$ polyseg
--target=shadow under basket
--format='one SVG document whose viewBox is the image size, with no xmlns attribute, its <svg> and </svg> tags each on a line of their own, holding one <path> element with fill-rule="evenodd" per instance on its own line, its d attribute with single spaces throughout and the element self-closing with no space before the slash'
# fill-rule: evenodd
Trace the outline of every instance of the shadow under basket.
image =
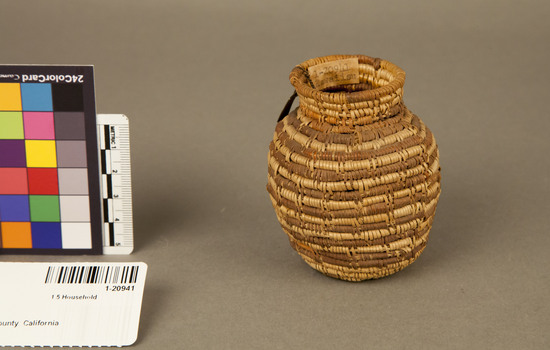
<svg viewBox="0 0 550 350">
<path fill-rule="evenodd" d="M 423 122 L 403 104 L 404 71 L 388 61 L 361 55 L 334 55 L 307 60 L 293 69 L 289 77 L 300 102 L 298 108 L 287 114 L 278 122 L 268 154 L 268 190 L 279 221 L 292 246 L 310 266 L 328 276 L 349 281 L 359 281 L 383 277 L 395 273 L 415 261 L 426 246 L 440 194 L 440 170 L 438 149 L 433 135 Z"/>
</svg>

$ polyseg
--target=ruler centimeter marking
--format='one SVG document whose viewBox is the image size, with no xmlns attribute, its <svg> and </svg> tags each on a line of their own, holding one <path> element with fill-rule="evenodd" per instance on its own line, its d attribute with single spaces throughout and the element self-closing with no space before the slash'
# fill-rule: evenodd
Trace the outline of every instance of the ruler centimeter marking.
<svg viewBox="0 0 550 350">
<path fill-rule="evenodd" d="M 125 254 L 130 254 L 133 250 L 134 243 L 133 236 L 132 201 L 129 130 L 129 121 L 125 115 L 117 114 L 97 114 L 98 137 L 100 154 L 101 188 L 103 211 L 103 253 L 108 255 Z"/>
</svg>

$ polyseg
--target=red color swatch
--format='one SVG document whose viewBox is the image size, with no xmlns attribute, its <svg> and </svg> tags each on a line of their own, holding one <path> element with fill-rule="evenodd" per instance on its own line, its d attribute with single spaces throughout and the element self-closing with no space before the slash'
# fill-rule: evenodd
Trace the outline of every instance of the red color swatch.
<svg viewBox="0 0 550 350">
<path fill-rule="evenodd" d="M 27 168 L 0 168 L 0 194 L 12 195 L 17 194 L 28 194 L 27 177 Z"/>
<path fill-rule="evenodd" d="M 58 188 L 58 183 L 57 168 L 28 168 L 29 194 L 40 195 L 56 195 L 59 193 Z"/>
</svg>

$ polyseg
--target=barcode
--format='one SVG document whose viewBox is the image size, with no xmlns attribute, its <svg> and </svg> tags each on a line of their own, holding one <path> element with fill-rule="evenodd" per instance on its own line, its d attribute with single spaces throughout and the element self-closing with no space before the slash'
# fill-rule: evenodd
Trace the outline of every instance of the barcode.
<svg viewBox="0 0 550 350">
<path fill-rule="evenodd" d="M 139 267 L 137 266 L 49 266 L 45 280 L 45 284 L 131 284 L 136 283 L 137 280 Z"/>
</svg>

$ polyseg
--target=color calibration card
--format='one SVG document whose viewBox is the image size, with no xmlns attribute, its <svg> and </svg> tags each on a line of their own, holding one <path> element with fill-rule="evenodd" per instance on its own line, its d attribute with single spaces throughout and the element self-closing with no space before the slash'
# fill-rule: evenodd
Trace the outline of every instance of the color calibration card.
<svg viewBox="0 0 550 350">
<path fill-rule="evenodd" d="M 102 254 L 102 223 L 99 180 L 93 66 L 0 66 L 0 253 L 13 254 Z"/>
</svg>

